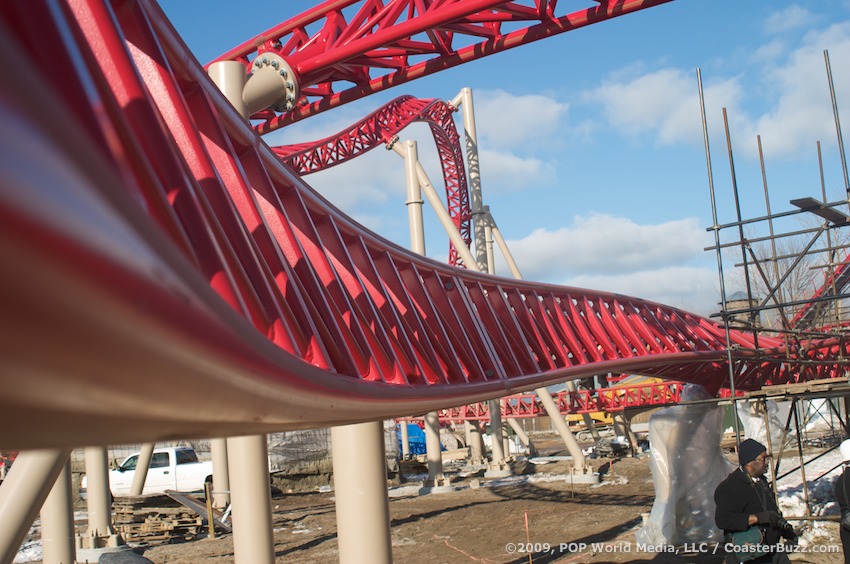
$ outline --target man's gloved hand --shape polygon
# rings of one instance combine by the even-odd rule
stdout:
[[[773,511],[764,511],[756,514],[757,522],[759,524],[765,524],[775,528],[778,526],[777,524],[780,519],[782,519],[781,515],[777,512]]]
[[[790,523],[780,516],[777,521],[776,526],[779,530],[782,537],[788,540],[793,540],[797,538],[798,534]]]

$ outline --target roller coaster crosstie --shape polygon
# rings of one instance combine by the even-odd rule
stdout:
[[[17,425],[0,428],[0,441],[10,449],[132,442],[183,436],[227,436],[372,421],[485,400],[554,383],[605,373],[634,373],[703,385],[713,393],[728,385],[731,374],[740,389],[842,375],[848,344],[836,336],[789,347],[783,341],[737,331],[692,313],[634,297],[491,276],[423,258],[364,229],[314,192],[300,175],[347,157],[329,151],[333,143],[273,150],[259,134],[409,80],[523,44],[659,4],[655,1],[592,2],[576,12],[558,15],[555,2],[427,2],[327,1],[225,54],[221,60],[238,60],[255,75],[275,74],[269,103],[243,118],[193,58],[157,5],[149,1],[37,1],[0,6],[0,108],[3,178],[0,200],[2,413]],[[457,159],[456,135],[445,134],[443,109],[404,98],[383,120],[426,119],[446,141],[445,159]],[[458,226],[464,223],[466,187],[458,168],[453,175]]]

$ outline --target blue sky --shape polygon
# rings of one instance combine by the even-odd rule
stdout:
[[[736,220],[722,112],[726,107],[743,217],[757,217],[765,214],[764,190],[755,137],[760,134],[773,213],[792,209],[789,199],[822,196],[816,142],[821,142],[827,199],[833,201],[846,198],[823,52],[828,49],[845,142],[850,145],[850,0],[746,2],[726,0],[677,0],[663,5],[505,52],[418,80],[325,113],[266,136],[271,146],[321,138],[340,130],[399,95],[451,99],[465,86],[473,89],[480,148],[483,194],[526,279],[623,293],[707,314],[719,311],[720,296],[716,253],[703,250],[713,244],[711,203],[695,70],[702,73],[719,223]],[[305,177],[306,181],[360,223],[404,247],[409,245],[402,159],[380,147],[353,162]],[[279,3],[163,0],[161,6],[202,64],[230,48],[308,8],[313,2],[292,1]],[[430,134],[426,126],[411,126],[400,138],[418,140],[420,156],[432,181],[440,184],[441,174]],[[426,214],[427,254],[445,261],[448,242],[433,214]],[[740,289],[742,277],[731,265],[741,257],[724,253],[727,293]],[[797,218],[777,227],[778,231],[800,229]],[[497,274],[511,275],[499,260]],[[758,227],[751,227],[748,236],[759,236]]]

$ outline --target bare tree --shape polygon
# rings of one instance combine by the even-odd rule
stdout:
[[[816,225],[811,222],[793,235],[761,238],[755,243],[744,243],[746,257],[740,264],[739,277],[743,287],[749,289],[748,294],[751,301],[748,309],[754,309],[748,321],[744,316],[737,316],[738,321],[776,331],[809,331],[835,328],[847,321],[844,292],[850,281],[850,255],[848,249],[849,231],[828,224]]]

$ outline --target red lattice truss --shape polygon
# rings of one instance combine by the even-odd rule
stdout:
[[[415,122],[424,122],[429,124],[440,158],[446,191],[447,211],[468,247],[471,242],[469,191],[467,185],[461,143],[452,115],[456,109],[441,100],[417,99],[410,96],[402,96],[386,104],[347,129],[327,138],[314,142],[273,147],[274,152],[282,157],[285,163],[302,175],[321,170],[345,162],[378,146],[393,143],[404,128]],[[456,249],[450,243],[449,264],[463,265]]]
[[[265,120],[257,128],[264,133],[326,110],[433,73],[506,50],[670,1],[664,0],[555,1],[551,0],[518,1],[488,0],[329,0],[272,28],[224,54],[216,60],[241,60],[248,68],[258,54],[272,52],[282,56],[293,69],[303,97],[296,108],[282,114],[265,113],[256,117]]]
[[[561,414],[579,414],[599,412],[618,412],[630,408],[674,405],[681,400],[683,382],[658,382],[589,390],[562,391],[552,395]],[[535,393],[514,394],[500,399],[500,413],[503,418],[530,418],[549,415]],[[440,421],[490,420],[489,402],[478,402],[474,404],[437,410]],[[413,418],[402,418],[408,420]]]

